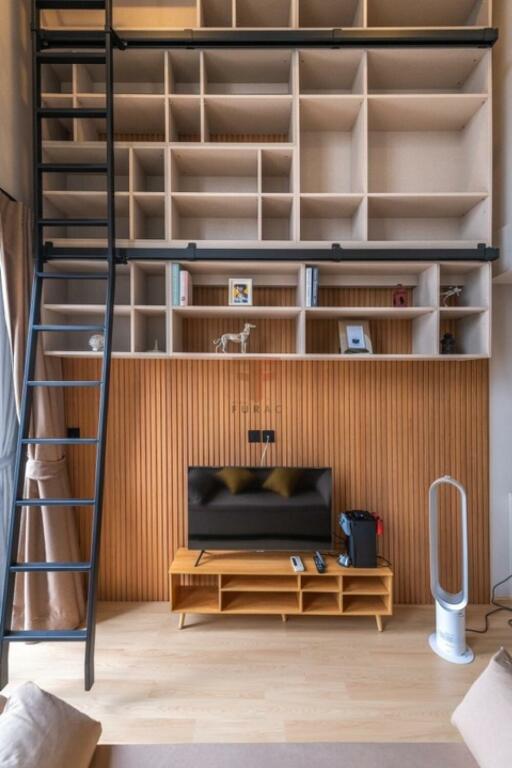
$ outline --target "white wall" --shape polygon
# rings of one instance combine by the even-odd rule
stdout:
[[[0,186],[6,190],[17,199],[30,203],[32,153],[31,144],[31,115],[30,74],[31,68],[29,0],[0,0],[1,9],[0,14]]]
[[[512,0],[494,0],[494,24],[499,27],[500,39],[494,50],[494,125],[495,135],[494,176],[495,182],[494,243],[501,248],[501,258],[496,270],[496,279],[493,294],[493,357],[491,363],[490,390],[491,486],[491,546],[492,584],[512,573],[512,270],[512,188]],[[500,590],[499,594],[512,596],[512,581]]]

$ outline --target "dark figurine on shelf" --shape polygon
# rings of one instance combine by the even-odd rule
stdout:
[[[394,288],[392,298],[394,307],[409,307],[409,297],[408,290],[401,284],[399,284]]]
[[[441,354],[446,355],[452,355],[456,354],[457,349],[456,340],[452,333],[445,333],[441,340]]]

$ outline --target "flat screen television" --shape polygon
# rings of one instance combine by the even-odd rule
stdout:
[[[188,471],[188,548],[199,550],[216,550],[299,551],[332,550],[332,472],[330,468],[315,468],[301,467],[297,486],[290,498],[263,488],[263,484],[274,468],[246,467],[254,476],[254,482],[241,493],[231,493],[217,475],[221,467],[190,467]]]

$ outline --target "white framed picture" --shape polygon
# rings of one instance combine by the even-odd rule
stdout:
[[[252,306],[253,302],[253,293],[252,278],[231,278],[229,281],[229,305],[234,306]]]
[[[352,321],[340,320],[338,323],[339,339],[340,353],[345,354],[373,354],[373,348],[369,332],[369,323],[366,321]]]

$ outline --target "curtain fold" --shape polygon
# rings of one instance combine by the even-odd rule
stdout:
[[[11,350],[4,315],[2,295],[0,291],[0,436],[0,595],[3,587],[5,564],[8,523],[14,491],[14,465],[17,428],[17,421],[13,385]]]
[[[15,398],[18,415],[20,410],[32,275],[30,212],[23,204],[11,202],[0,194],[0,270],[5,317],[11,348]],[[57,629],[74,628],[82,624],[85,615],[84,582],[81,574],[59,573],[17,574],[12,628],[21,629]],[[75,509],[68,507],[43,507],[26,507],[22,510],[19,561],[80,561],[77,518]],[[62,446],[30,446],[25,479],[25,498],[71,498],[69,478],[65,454]],[[33,395],[31,434],[38,437],[63,437],[66,433],[63,393],[61,389],[47,388],[35,388]],[[45,357],[39,344],[36,356],[35,379],[62,380],[62,365],[59,359]]]

